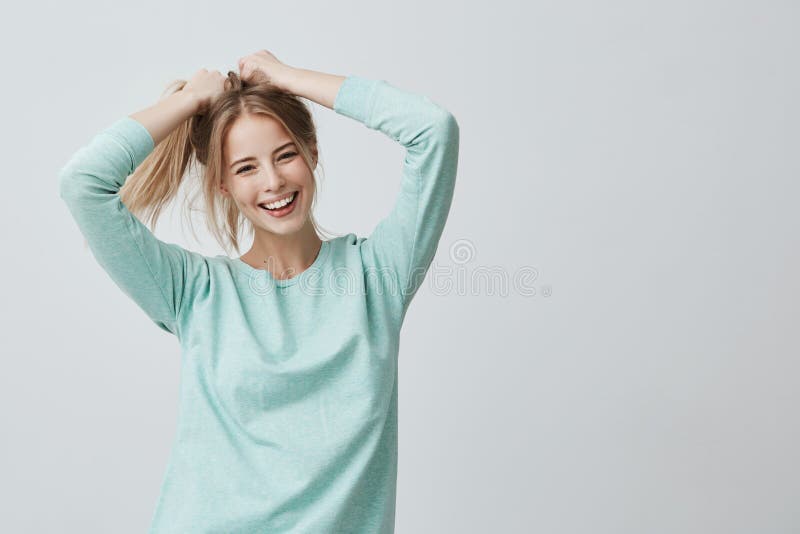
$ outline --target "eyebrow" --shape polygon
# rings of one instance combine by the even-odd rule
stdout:
[[[292,140],[286,143],[273,150],[273,155],[287,147],[295,144]],[[231,168],[240,163],[251,160],[257,159],[249,155],[249,157],[242,158],[234,162],[230,166]]]

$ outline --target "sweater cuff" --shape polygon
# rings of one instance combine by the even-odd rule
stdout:
[[[334,101],[334,105],[333,109],[338,113],[349,117],[368,125],[374,99],[377,88],[381,81],[367,78],[355,75],[351,75],[346,77],[340,86]]]
[[[132,158],[133,167],[131,172],[137,168],[142,162],[154,149],[154,141],[151,135],[144,125],[129,116],[124,116],[107,128],[105,132],[115,137],[127,150]]]

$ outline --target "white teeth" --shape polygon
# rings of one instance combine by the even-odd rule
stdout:
[[[289,203],[295,198],[296,192],[293,192],[290,196],[283,200],[272,203],[266,204],[261,204],[259,205],[265,207],[268,209],[276,209],[284,206]]]

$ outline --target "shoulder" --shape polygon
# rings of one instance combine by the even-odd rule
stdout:
[[[327,240],[327,245],[330,249],[339,251],[340,252],[346,252],[350,249],[357,248],[363,244],[367,238],[359,236],[356,233],[350,232]]]

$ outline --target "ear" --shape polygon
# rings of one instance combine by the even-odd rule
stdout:
[[[220,194],[226,197],[230,197],[230,193],[226,186],[225,185],[224,181],[221,181],[219,185],[219,189],[218,189]]]

